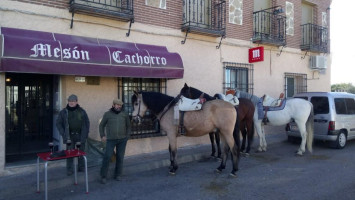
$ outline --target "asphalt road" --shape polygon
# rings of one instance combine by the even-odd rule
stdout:
[[[297,157],[294,153],[300,144],[290,143],[284,140],[268,145],[268,152],[262,153],[253,153],[248,157],[241,157],[237,178],[232,178],[228,175],[231,170],[231,161],[227,162],[227,169],[220,174],[216,174],[214,170],[219,166],[219,161],[213,158],[181,164],[175,176],[169,175],[167,167],[126,175],[120,182],[110,179],[106,185],[99,184],[99,180],[90,182],[90,193],[86,195],[84,186],[77,186],[69,185],[65,187],[49,191],[49,199],[165,199],[189,199],[193,200],[204,199],[234,199],[263,200],[267,199],[308,200],[342,200],[355,199],[355,141],[348,142],[346,148],[341,150],[330,149],[324,143],[316,142],[313,147],[313,154],[307,153],[302,157]],[[33,193],[22,196],[17,196],[16,199],[44,199],[43,193],[40,195]],[[257,143],[257,136],[255,142]]]

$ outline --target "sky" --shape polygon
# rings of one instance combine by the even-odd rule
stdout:
[[[330,39],[332,59],[331,68],[331,84],[344,83],[352,83],[355,87],[355,24],[353,20],[355,18],[351,15],[354,11],[355,5],[355,0],[333,0],[330,8]]]

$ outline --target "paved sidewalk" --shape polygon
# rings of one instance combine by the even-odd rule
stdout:
[[[21,171],[21,167],[18,169],[10,169],[10,172],[14,170],[14,174],[5,175],[0,177],[0,200],[17,199],[27,194],[32,194],[36,192],[36,165],[27,166],[25,171]],[[128,176],[135,173],[164,167],[168,174],[168,167],[170,164],[169,154],[168,150],[161,151],[147,154],[126,157],[124,161],[124,176]],[[74,175],[70,176],[66,175],[65,161],[58,161],[48,164],[48,192],[57,188],[62,188],[74,183]],[[180,164],[205,159],[210,157],[211,149],[211,145],[208,144],[202,145],[180,148],[178,150],[178,164]],[[268,145],[284,141],[288,138],[285,135],[283,127],[266,127],[265,132],[267,133],[266,138]],[[99,174],[100,166],[88,167],[89,185],[89,192],[90,190],[90,183],[99,182],[100,178]],[[41,192],[40,196],[43,197],[44,191],[44,185],[43,181],[44,175],[43,171],[44,167],[41,163],[40,174],[40,188]],[[85,188],[85,184],[84,173],[80,172],[78,174],[78,181],[79,185],[76,187],[81,187]],[[255,135],[253,147],[252,151],[255,151],[260,139]],[[114,164],[111,164],[109,172],[113,172]]]

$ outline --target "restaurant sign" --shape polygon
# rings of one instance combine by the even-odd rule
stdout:
[[[2,39],[0,42],[1,49],[3,50],[0,54],[0,71],[15,72],[22,72],[73,75],[88,76],[104,76],[127,77],[158,78],[182,78],[184,72],[182,60],[179,54],[169,52],[165,46],[159,46],[109,40],[45,32],[18,29],[1,27],[0,31]]]

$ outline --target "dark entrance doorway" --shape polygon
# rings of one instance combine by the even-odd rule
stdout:
[[[48,142],[52,140],[53,126],[53,75],[26,74],[8,73],[6,75],[6,163],[9,163],[22,160],[34,159],[37,152],[48,151]]]

